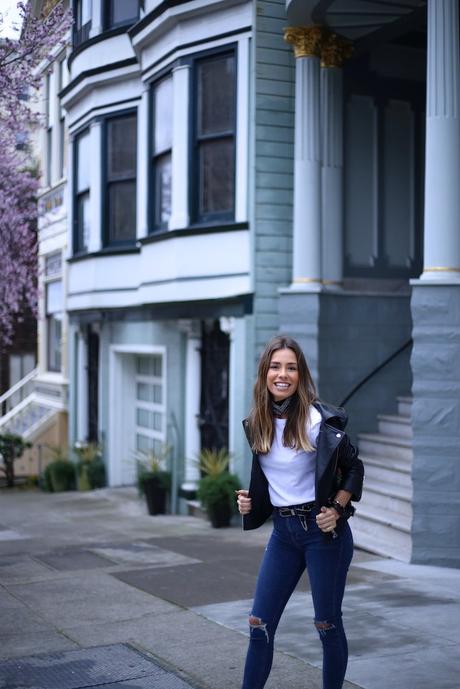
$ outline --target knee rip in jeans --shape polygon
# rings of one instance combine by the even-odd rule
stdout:
[[[337,628],[335,624],[329,621],[316,621],[315,619],[315,626],[321,638],[326,636],[328,631]]]
[[[249,617],[249,623],[251,638],[256,639],[265,638],[268,644],[269,642],[269,637],[267,629],[267,624],[263,622],[261,618],[251,615]]]

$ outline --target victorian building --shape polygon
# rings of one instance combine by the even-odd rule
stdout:
[[[67,63],[70,80],[59,89],[60,105],[52,127],[64,112],[69,131],[67,186],[66,312],[68,317],[69,443],[94,439],[102,444],[111,486],[134,482],[136,452],[173,447],[171,462],[179,510],[193,494],[199,477],[196,459],[201,447],[230,448],[233,468],[246,484],[250,465],[240,423],[248,411],[258,355],[267,339],[278,331],[292,333],[302,344],[322,398],[348,408],[352,437],[359,442],[367,476],[363,498],[353,522],[356,544],[377,552],[409,560],[458,566],[460,562],[459,380],[460,198],[456,188],[460,164],[458,0],[361,0],[144,0],[75,0],[72,48]],[[58,249],[49,242],[44,257]]]

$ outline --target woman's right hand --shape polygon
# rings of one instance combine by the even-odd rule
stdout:
[[[252,508],[252,501],[249,495],[249,490],[239,490],[235,492],[239,511],[241,515],[246,515],[250,513]]]

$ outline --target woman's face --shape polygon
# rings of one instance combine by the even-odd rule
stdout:
[[[275,401],[282,401],[296,392],[298,385],[299,377],[297,359],[296,354],[290,349],[286,348],[277,350],[272,354],[267,375],[267,387]]]

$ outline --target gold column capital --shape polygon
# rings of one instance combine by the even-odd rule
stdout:
[[[319,26],[297,26],[293,27],[286,27],[284,30],[284,40],[293,45],[295,58],[306,57],[321,57],[321,50],[323,38],[323,29]]]
[[[330,68],[341,68],[346,60],[350,58],[353,52],[353,46],[351,42],[334,33],[331,32],[324,35],[321,47],[321,67]]]

